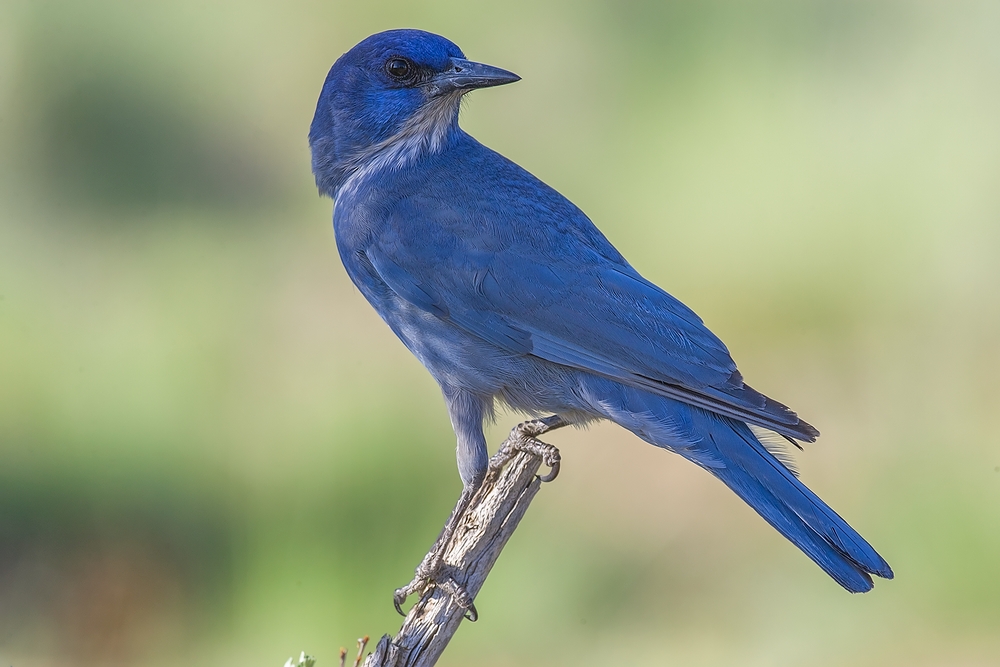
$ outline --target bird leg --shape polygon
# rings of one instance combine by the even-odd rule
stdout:
[[[466,610],[465,618],[474,623],[478,618],[478,612],[468,592],[450,576],[442,577],[441,572],[445,550],[462,518],[468,509],[475,494],[483,484],[464,486],[459,499],[435,543],[415,570],[415,576],[411,582],[395,591],[393,598],[395,608],[400,615],[405,615],[401,606],[409,596],[416,593],[425,594],[431,586],[436,585],[449,594],[461,608]],[[538,477],[543,482],[550,482],[557,477],[560,466],[560,453],[556,447],[537,440],[537,436],[570,424],[557,414],[548,417],[527,421],[516,426],[489,463],[488,472],[500,470],[520,450],[539,457],[550,470],[548,474]]]
[[[455,584],[453,580],[440,581],[437,576],[441,568],[445,549],[462,517],[469,506],[478,486],[465,485],[459,499],[435,543],[416,569],[414,579],[405,586],[395,590],[393,598],[395,608],[400,615],[405,615],[401,606],[409,596],[415,593],[424,594],[431,585],[436,583],[452,595],[458,605],[467,611],[466,617],[473,622],[479,617],[472,601],[462,588]]]

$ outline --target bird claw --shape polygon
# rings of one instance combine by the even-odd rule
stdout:
[[[558,475],[560,468],[560,463],[558,460],[550,466],[550,471],[545,475],[539,475],[539,480],[544,483],[550,482],[554,480]]]
[[[436,575],[440,571],[443,560],[443,552],[444,544],[439,540],[416,568],[413,579],[406,585],[395,590],[393,596],[394,607],[400,615],[405,616],[402,605],[409,596],[418,593],[422,595],[433,585]]]
[[[400,615],[405,616],[402,606],[410,595],[417,594],[424,595],[435,586],[450,596],[458,607],[464,610],[464,617],[474,623],[479,617],[478,611],[465,588],[450,575],[442,573],[444,561],[444,550],[454,530],[457,521],[464,515],[474,491],[466,489],[463,494],[437,542],[417,568],[413,580],[405,586],[395,590],[393,596],[394,607]],[[570,424],[556,414],[548,417],[527,421],[517,425],[490,464],[490,469],[494,472],[502,468],[514,453],[521,451],[537,456],[550,468],[548,474],[538,476],[541,482],[549,482],[555,479],[559,473],[561,459],[559,451],[556,447],[537,440],[537,436]]]
[[[395,590],[393,596],[394,607],[400,615],[405,616],[402,606],[410,595],[417,594],[424,595],[435,587],[439,588],[450,596],[459,607],[464,610],[466,618],[472,622],[478,621],[478,612],[471,597],[463,586],[445,571],[444,564],[444,549],[446,541],[439,540],[416,569],[414,579],[405,586]],[[459,505],[463,504],[461,499]]]
[[[416,591],[414,586],[415,580],[408,585],[395,590],[393,596],[393,601],[394,607],[398,614],[405,617],[407,613],[403,611],[402,606],[409,595],[410,595]]]
[[[394,606],[399,615],[406,616],[401,606],[409,596],[415,593],[426,594],[431,588],[436,587],[451,596],[456,605],[463,609],[465,618],[471,622],[477,621],[479,617],[478,611],[465,588],[451,577],[440,575],[440,559],[438,559],[437,567],[432,571],[422,571],[424,567],[419,567],[413,580],[405,586],[395,590],[393,597]]]
[[[478,612],[471,597],[465,589],[452,578],[448,577],[437,582],[437,586],[450,595],[457,606],[464,610],[464,617],[471,622],[477,621],[479,617]]]
[[[549,444],[539,441],[537,437],[549,431],[568,425],[566,421],[557,415],[523,422],[513,429],[504,446],[510,454],[517,451],[522,451],[539,457],[545,465],[551,468],[547,474],[538,476],[541,482],[552,482],[558,475],[560,470],[561,456],[557,448]]]

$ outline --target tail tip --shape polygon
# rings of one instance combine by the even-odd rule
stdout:
[[[882,578],[888,580],[894,579],[894,573],[890,566],[885,562],[883,561],[880,568],[872,573]]]

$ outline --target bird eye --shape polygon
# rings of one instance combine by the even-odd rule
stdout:
[[[404,79],[412,72],[412,66],[407,60],[400,58],[393,58],[388,60],[385,66],[387,73],[391,76],[398,79]]]

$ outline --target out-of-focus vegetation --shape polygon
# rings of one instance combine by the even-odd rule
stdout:
[[[294,658],[289,658],[286,662],[285,667],[314,667],[316,661],[313,656],[308,656],[302,651],[297,662]],[[344,649],[341,649],[341,663],[343,666],[345,653]]]
[[[898,577],[864,596],[849,596],[710,476],[609,426],[554,435],[565,461],[558,482],[543,490],[477,601],[483,620],[459,631],[442,665],[1000,665],[1000,435],[1000,5],[988,2],[437,2],[61,2],[8,0],[0,4],[0,661],[5,665],[273,665],[302,645],[331,665],[341,644],[399,627],[390,597],[430,545],[459,491],[451,430],[435,385],[352,288],[339,264],[330,227],[331,204],[314,193],[305,136],[322,80],[334,58],[373,31],[409,25],[445,34],[474,58],[517,71],[522,83],[471,95],[462,120],[468,130],[578,202],[640,270],[692,306],[728,344],[750,383],[794,407],[825,434],[798,457],[804,480],[858,528],[894,566]],[[517,418],[507,415],[492,433],[495,443]]]

